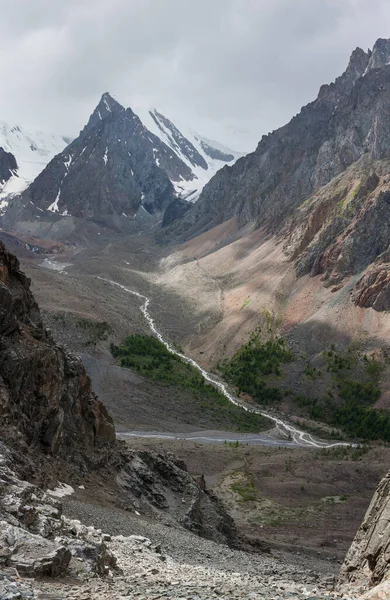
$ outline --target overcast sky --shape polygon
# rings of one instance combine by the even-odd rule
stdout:
[[[357,46],[367,49],[380,37],[390,37],[390,0],[0,0],[1,29],[0,44],[0,120],[69,135],[77,135],[104,91],[110,91],[124,106],[155,106],[173,120],[177,119],[206,135],[239,150],[251,150],[263,134],[282,125],[315,97],[321,84],[330,82],[344,70],[352,50]]]

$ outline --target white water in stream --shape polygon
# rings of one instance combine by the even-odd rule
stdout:
[[[200,372],[206,381],[210,382],[214,386],[233,404],[248,412],[255,413],[267,418],[272,421],[283,436],[291,439],[296,445],[303,446],[312,446],[318,448],[331,448],[337,446],[351,446],[351,444],[341,442],[331,443],[322,440],[316,439],[310,434],[303,431],[275,416],[261,410],[245,404],[230,392],[227,385],[216,377],[205,370],[194,360],[185,356],[166,341],[158,330],[152,317],[149,312],[150,299],[146,296],[111,280],[101,277],[96,277],[99,279],[120,288],[126,292],[140,298],[142,302],[140,309],[144,316],[152,332],[159,341],[172,353],[178,356],[185,362],[190,364]]]

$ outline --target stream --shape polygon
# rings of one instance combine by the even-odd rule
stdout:
[[[250,434],[251,443],[257,443],[269,446],[272,439],[276,443],[294,445],[303,447],[330,448],[340,446],[351,446],[355,444],[340,442],[331,443],[314,437],[309,433],[303,431],[279,417],[247,404],[241,400],[229,390],[228,385],[215,375],[210,373],[204,369],[194,360],[186,356],[177,350],[168,342],[162,336],[149,312],[150,298],[109,279],[97,276],[98,279],[115,286],[136,297],[142,301],[140,309],[146,320],[153,335],[172,353],[178,356],[185,362],[196,368],[206,380],[219,390],[230,402],[248,412],[259,414],[273,422],[279,436],[262,435],[254,436]],[[140,432],[140,437],[160,438],[165,439],[169,434],[153,432]],[[241,435],[235,436],[229,432],[229,441],[244,441],[245,437]],[[187,434],[174,434],[178,439],[194,439]],[[121,435],[136,436],[137,432],[122,432]],[[203,436],[203,440],[217,441],[213,435],[208,437]]]

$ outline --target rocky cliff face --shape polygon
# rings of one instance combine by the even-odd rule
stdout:
[[[38,307],[32,295],[28,278],[21,272],[17,259],[6,251],[4,245],[0,243],[0,429],[2,439],[21,450],[26,449],[62,456],[68,460],[86,453],[104,442],[112,442],[115,438],[113,423],[105,408],[92,392],[91,383],[80,361],[55,344],[43,325]]]
[[[380,483],[368,509],[363,522],[349,550],[341,570],[339,581],[340,586],[352,585],[358,593],[371,586],[381,584],[390,578],[390,472]],[[378,594],[377,598],[387,597]]]
[[[1,146],[0,149],[0,187],[9,180],[18,167],[16,160],[13,154],[4,150]]]
[[[197,204],[186,217],[182,228],[198,225],[198,229],[224,221],[236,215],[242,225],[254,219],[272,229],[278,229],[297,206],[363,156],[367,155],[374,159],[382,159],[389,156],[390,127],[386,116],[390,103],[390,68],[387,64],[390,54],[389,41],[378,40],[372,53],[357,49],[353,53],[345,73],[333,83],[322,87],[316,100],[302,109],[286,126],[263,137],[254,153],[240,159],[231,167],[224,167],[206,186]]]

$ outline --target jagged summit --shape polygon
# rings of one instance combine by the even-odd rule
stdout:
[[[202,228],[206,222],[208,227],[228,219],[236,215],[242,225],[253,219],[259,219],[259,223],[274,228],[281,227],[286,218],[297,205],[365,154],[377,159],[389,156],[390,140],[390,125],[386,115],[390,108],[390,71],[387,67],[390,40],[377,40],[372,53],[357,49],[353,52],[347,68],[344,73],[331,84],[322,86],[316,100],[306,106],[288,124],[269,135],[263,137],[254,152],[239,160],[231,167],[221,170],[205,187],[196,206],[184,216],[188,227],[192,228],[198,222]],[[374,69],[379,64],[383,66]]]
[[[107,92],[102,94],[100,101],[91,115],[85,129],[89,129],[97,125],[99,121],[102,121],[108,117],[113,117],[122,113],[125,111],[125,108],[120,104]]]
[[[93,112],[86,126],[75,140],[51,161],[26,192],[26,197],[38,210],[81,218],[111,219],[119,226],[130,218],[134,218],[139,208],[143,207],[151,213],[162,211],[173,198],[174,190],[167,174],[156,161],[156,153],[162,156],[170,151],[163,147],[159,139],[154,139],[130,109],[125,109],[108,94],[104,94]],[[173,155],[166,158],[175,160]]]
[[[390,64],[390,39],[386,39],[380,38],[376,42],[373,48],[372,52],[368,51],[369,57],[368,70],[380,68],[384,68],[385,66]]]

